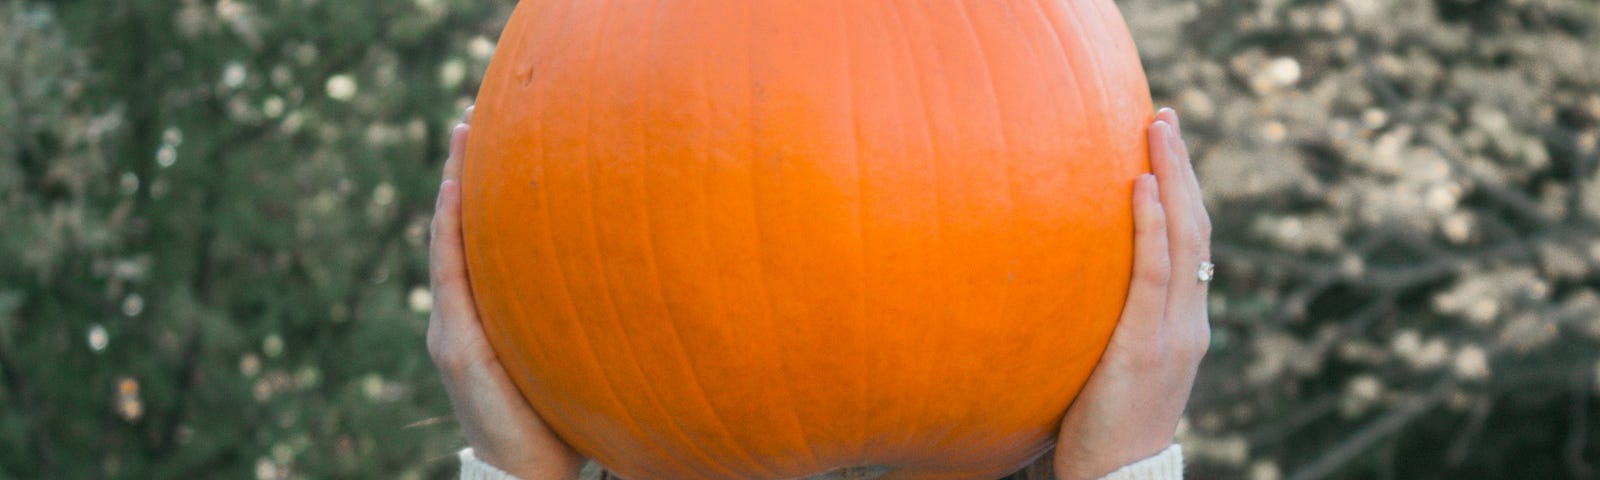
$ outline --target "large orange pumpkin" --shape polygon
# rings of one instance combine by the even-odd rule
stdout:
[[[463,174],[465,239],[471,282],[486,331],[500,359],[538,413],[572,446],[620,475],[634,479],[799,478],[845,468],[888,471],[890,478],[995,478],[1022,467],[1050,449],[1061,416],[1097,362],[1120,313],[1131,267],[1131,184],[1148,166],[1144,131],[1152,115],[1148,87],[1129,33],[1112,0],[944,1],[854,0],[523,0],[510,19],[482,87]]]

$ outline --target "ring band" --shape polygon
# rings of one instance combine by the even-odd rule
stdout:
[[[1215,264],[1209,261],[1202,261],[1197,272],[1197,277],[1200,282],[1205,283],[1209,283],[1214,279],[1215,273]]]

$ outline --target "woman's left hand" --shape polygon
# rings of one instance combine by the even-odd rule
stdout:
[[[461,190],[458,180],[472,111],[469,107],[462,123],[454,129],[433,220],[430,253],[431,288],[434,298],[427,336],[428,350],[439,371],[469,445],[478,459],[525,480],[550,479],[576,479],[583,462],[582,457],[554,434],[519,392],[498,360],[482,329],[468,282],[460,226]]]
[[[1125,466],[1160,453],[1171,444],[1211,336],[1206,308],[1209,272],[1199,273],[1210,260],[1210,223],[1186,146],[1181,139],[1177,114],[1172,109],[1162,109],[1149,129],[1148,138],[1153,175],[1142,175],[1135,183],[1133,206],[1135,221],[1133,277],[1122,315],[1102,359],[1063,419],[1054,456],[1056,478],[1066,480],[1099,478]]]

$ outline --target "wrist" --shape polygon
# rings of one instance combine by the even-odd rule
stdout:
[[[1054,454],[1053,465],[1057,480],[1089,480],[1102,479],[1122,468],[1159,455],[1171,446],[1171,441],[1158,443],[1149,443],[1144,445],[1112,444],[1088,445],[1078,444],[1074,445],[1058,444]]]
[[[552,451],[538,452],[519,451],[514,453],[510,452],[500,452],[490,449],[469,448],[463,451],[463,460],[467,454],[475,456],[478,461],[502,471],[515,479],[524,480],[572,480],[578,478],[584,461],[582,457],[567,449],[561,452]],[[497,477],[486,477],[488,479],[501,480]]]
[[[1058,447],[1054,462],[1055,478],[1059,480],[1131,480],[1154,479],[1182,479],[1183,459],[1180,444],[1168,444],[1145,455],[1115,455],[1104,452],[1098,455],[1092,454],[1067,454]],[[1119,453],[1126,454],[1134,450],[1123,450]]]

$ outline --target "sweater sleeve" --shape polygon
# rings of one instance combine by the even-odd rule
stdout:
[[[1174,444],[1159,454],[1125,466],[1101,478],[1100,480],[1181,480],[1183,476],[1183,460],[1181,446]]]
[[[1175,444],[1157,455],[1123,467],[1102,478],[1101,480],[1181,480],[1183,476],[1183,463],[1181,446]],[[471,448],[460,450],[459,455],[461,465],[460,480],[519,480],[514,476],[501,470],[475,457]]]
[[[471,448],[467,448],[460,451],[458,455],[461,463],[460,480],[519,480],[518,478],[479,459],[474,455]]]

